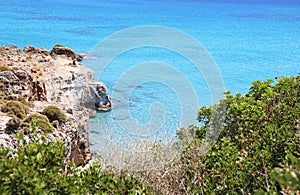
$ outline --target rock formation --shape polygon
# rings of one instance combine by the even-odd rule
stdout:
[[[107,89],[103,83],[94,81],[94,77],[93,72],[85,67],[80,63],[84,56],[77,54],[70,49],[56,44],[50,53],[44,49],[31,47],[25,47],[22,52],[19,48],[14,46],[8,47],[0,47],[0,108],[5,106],[5,101],[12,100],[20,100],[31,103],[27,115],[34,113],[41,113],[45,106],[54,105],[65,111],[68,119],[64,124],[60,124],[48,137],[53,140],[61,138],[69,149],[67,159],[74,161],[78,165],[85,165],[91,158],[91,154],[89,149],[88,126],[88,117],[95,115],[95,110],[104,111],[108,111],[112,108],[112,104],[107,92]],[[17,148],[17,141],[13,133],[7,131],[7,125],[14,122],[12,113],[0,112],[0,146],[8,148],[12,151]]]

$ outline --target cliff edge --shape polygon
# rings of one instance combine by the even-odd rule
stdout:
[[[91,153],[89,147],[88,124],[88,118],[96,115],[96,110],[103,111],[109,111],[112,107],[112,103],[108,94],[106,86],[103,83],[95,81],[93,71],[85,67],[81,62],[85,56],[77,54],[70,49],[57,44],[50,52],[44,49],[27,46],[22,51],[18,48],[14,46],[8,47],[0,47],[0,147],[4,147],[9,149],[13,153],[18,146],[18,141],[15,135],[16,133],[24,130],[29,119],[45,114],[44,109],[50,106],[59,108],[66,116],[66,120],[61,121],[45,119],[45,121],[53,129],[46,137],[51,141],[62,139],[65,145],[69,149],[65,160],[71,160],[77,165],[85,165],[91,158]],[[45,134],[45,128],[39,126],[38,130],[40,134]],[[30,143],[30,134],[25,134],[24,140]]]

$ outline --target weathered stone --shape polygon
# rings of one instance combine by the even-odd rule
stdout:
[[[10,46],[9,49],[9,53],[13,55],[16,55],[20,53],[21,52],[19,48],[13,45],[14,46]]]
[[[82,105],[91,110],[95,110],[96,109],[100,111],[107,111],[111,110],[112,106],[112,104],[109,96],[108,95],[107,90],[103,83],[97,82],[91,82],[93,83],[89,83],[88,87],[86,88],[79,89],[78,100],[81,102],[78,104]]]
[[[50,51],[51,56],[60,55],[64,55],[71,58],[73,61],[75,59],[80,62],[81,61],[83,60],[83,56],[75,53],[75,52],[70,49],[66,47],[60,46],[55,46],[51,51],[51,53]],[[73,62],[72,60],[72,65],[73,63]]]
[[[31,46],[27,46],[25,47],[24,47],[23,51],[24,53],[39,54],[48,54],[50,53],[46,50],[42,48],[35,48]],[[42,55],[41,57],[43,57]]]
[[[27,53],[35,51],[35,48],[31,46],[26,46],[25,48],[24,46],[23,52]]]
[[[21,97],[31,101],[34,106],[30,106],[29,114],[36,113],[41,113],[44,108],[50,105],[54,105],[65,111],[68,119],[66,123],[58,125],[55,131],[48,136],[48,141],[52,142],[58,139],[62,139],[65,145],[69,150],[67,159],[74,161],[76,165],[85,165],[91,158],[91,153],[89,147],[88,124],[88,118],[96,115],[96,110],[107,111],[111,109],[112,104],[107,92],[107,88],[102,83],[94,81],[94,75],[92,71],[86,68],[80,63],[82,56],[77,54],[70,49],[60,46],[54,47],[51,53],[43,49],[39,49],[29,46],[24,48],[22,52],[17,47],[11,47],[0,51],[3,57],[1,64],[7,66],[14,62],[18,62],[11,71],[6,71],[0,72],[0,92],[4,92],[7,95]],[[7,128],[6,124],[12,118],[0,112],[0,146],[7,147],[12,151],[18,147],[18,142],[13,136],[6,133]],[[13,133],[17,127],[12,119],[11,129]],[[24,136],[25,142],[29,143],[31,139],[30,136]],[[40,130],[41,136],[44,132]]]
[[[18,78],[13,72],[9,71],[2,71],[4,72],[0,72],[0,78],[6,78],[10,84],[19,84],[20,80]]]
[[[33,100],[43,101],[47,101],[46,95],[47,97],[47,91],[45,89],[45,83],[44,83],[40,81],[33,81],[32,84],[32,91],[31,91],[32,93],[30,99],[29,97],[29,101],[35,101]]]
[[[14,94],[19,94],[20,85],[20,81],[16,75],[13,72],[9,71],[2,71],[4,72],[0,72],[0,83],[2,83],[1,89],[3,93],[7,94],[5,95]]]
[[[13,71],[14,73],[19,79],[20,80],[31,82],[33,80],[32,77],[27,71],[17,70],[18,71]]]

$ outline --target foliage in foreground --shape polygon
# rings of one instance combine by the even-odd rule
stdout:
[[[197,149],[205,142],[204,137],[213,125],[212,113],[218,106],[213,106],[208,108],[204,107],[199,110],[198,119],[204,126],[198,128],[192,126],[185,130],[182,129],[179,133],[180,136],[183,131],[194,132],[196,138],[186,149],[182,157],[182,163],[183,177],[187,180],[186,185],[191,191],[189,192],[207,194],[213,193],[218,194],[244,194],[253,193],[257,188],[269,193],[283,191],[287,189],[299,194],[299,187],[295,189],[295,186],[300,186],[299,179],[299,168],[293,171],[298,172],[298,176],[292,177],[295,172],[289,172],[289,167],[279,168],[275,168],[283,165],[287,165],[290,158],[295,159],[300,158],[300,125],[299,121],[300,117],[300,76],[288,78],[281,78],[277,84],[273,85],[271,80],[264,82],[257,81],[253,83],[251,88],[247,94],[243,95],[238,94],[234,96],[229,93],[226,94],[226,99],[222,100],[221,104],[225,104],[227,109],[222,129],[217,141],[204,157],[200,155]]]
[[[270,174],[270,177],[276,181],[280,186],[281,191],[280,192],[284,194],[296,194],[294,195],[300,194],[300,158],[296,158],[296,157],[292,155],[288,155],[287,157],[288,163],[282,166],[284,167],[277,167],[272,170]],[[277,192],[273,190],[272,190],[267,193],[261,190],[257,190],[255,194],[277,194]]]
[[[58,141],[54,143],[47,142],[43,137],[37,141],[26,145],[24,145],[16,151],[17,157],[12,157],[7,149],[2,149],[0,152],[0,193],[3,194],[137,194],[150,193],[148,189],[142,186],[137,180],[130,176],[118,174],[111,169],[105,169],[101,167],[99,163],[92,163],[88,168],[81,170],[71,166],[66,169],[64,161],[66,150],[62,142]]]

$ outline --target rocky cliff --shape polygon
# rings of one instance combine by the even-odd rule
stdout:
[[[62,139],[69,150],[66,159],[74,161],[76,165],[84,165],[91,159],[91,155],[89,147],[88,126],[88,118],[95,115],[96,110],[104,111],[108,111],[112,108],[112,104],[107,92],[107,89],[103,83],[94,81],[94,77],[93,72],[85,67],[81,63],[84,56],[77,54],[70,49],[57,44],[50,52],[44,49],[31,47],[25,47],[22,52],[19,48],[14,46],[8,47],[0,47],[0,146],[8,148],[13,152],[18,146],[18,141],[14,134],[23,130],[25,121],[32,115],[36,113],[43,114],[43,110],[49,105],[53,105],[61,109],[67,117],[65,122],[49,121],[50,126],[55,129],[46,136],[51,140]],[[29,140],[30,135],[26,135],[25,139]],[[39,130],[42,134],[45,130],[41,128]]]

